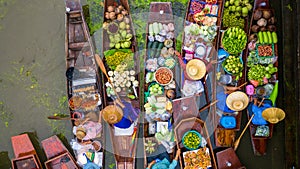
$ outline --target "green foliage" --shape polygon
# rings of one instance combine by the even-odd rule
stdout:
[[[103,0],[87,0],[88,5],[83,6],[84,16],[90,31],[91,36],[92,35],[98,30],[102,27],[103,21]]]

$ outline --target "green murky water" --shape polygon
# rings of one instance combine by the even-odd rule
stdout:
[[[0,151],[4,151],[0,155],[0,168],[6,168],[8,159],[13,157],[13,152],[10,141],[10,137],[25,132],[32,132],[36,133],[38,140],[42,140],[54,134],[63,133],[68,139],[72,138],[70,121],[51,121],[47,119],[47,116],[57,113],[68,113],[65,95],[65,76],[63,76],[65,71],[64,30],[64,14],[65,10],[64,1],[60,0],[0,0],[0,104]],[[280,169],[284,168],[284,131],[279,128],[284,128],[284,124],[280,123],[275,129],[273,137],[268,146],[268,154],[263,157],[254,157],[252,150],[248,130],[241,142],[237,152],[242,163],[250,169]],[[135,0],[130,2],[132,13],[147,12],[148,8],[146,2]],[[173,2],[173,7],[175,14],[179,19],[176,23],[183,24],[180,18],[184,17],[186,0],[182,3],[178,2]],[[136,30],[143,30],[145,25],[141,16],[133,14]],[[109,156],[110,161],[106,163],[106,168],[113,168],[112,156]],[[143,49],[143,36],[139,35],[138,40],[140,40],[139,47]],[[138,161],[138,165],[142,165],[142,159]],[[183,25],[178,25],[181,30]],[[96,42],[100,40],[96,37]],[[94,11],[90,8],[90,12]],[[245,122],[245,114],[243,119]]]

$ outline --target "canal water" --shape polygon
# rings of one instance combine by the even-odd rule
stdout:
[[[60,134],[69,141],[72,137],[70,121],[51,121],[46,118],[55,113],[64,114],[68,114],[65,94],[66,89],[64,71],[65,73],[65,50],[64,52],[65,24],[64,16],[65,10],[64,0],[0,0],[0,103],[0,168],[3,169],[9,168],[9,159],[14,157],[10,139],[11,136],[26,132],[30,132],[38,142],[54,134]],[[285,168],[284,153],[284,121],[275,126],[273,138],[269,141],[267,155],[262,157],[255,157],[253,154],[248,129],[240,143],[237,153],[242,163],[249,169],[280,169]],[[173,10],[179,15],[183,16],[185,8],[177,2]],[[112,155],[108,152],[107,158],[111,160],[105,163],[105,168],[114,168]],[[138,169],[143,167],[142,159],[138,159]],[[244,113],[242,124],[245,124],[246,117]],[[139,9],[132,9],[133,14],[137,10]],[[177,6],[181,9],[176,11]]]

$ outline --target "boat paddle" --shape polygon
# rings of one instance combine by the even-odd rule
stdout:
[[[239,137],[234,143],[233,148],[235,150],[236,152],[236,150],[239,145],[241,139],[244,133],[251,122],[254,116],[254,114],[253,114],[246,125]]]
[[[113,84],[108,75],[104,64],[102,60],[98,54],[95,54],[95,59],[98,66],[99,66],[101,70],[104,74],[108,80],[108,81],[111,85],[113,90],[117,97],[117,103],[123,108],[125,107],[122,103],[120,98],[115,89]]]
[[[48,116],[48,119],[53,120],[77,120],[78,118],[65,117],[55,116]]]

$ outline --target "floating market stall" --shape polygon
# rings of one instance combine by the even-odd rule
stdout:
[[[247,41],[248,23],[249,14],[252,9],[252,5],[247,1],[232,1],[226,0],[224,4],[221,29],[221,36],[219,37],[218,60],[216,79],[217,82],[216,87],[216,99],[219,101],[216,105],[216,111],[214,114],[217,128],[214,133],[215,139],[215,145],[218,147],[228,147],[233,146],[237,131],[240,130],[241,124],[242,111],[247,107],[249,100],[246,94],[242,90],[246,84],[245,81],[245,77],[244,66]]]
[[[275,107],[276,99],[278,91],[278,56],[279,58],[278,52],[276,26],[276,20],[274,11],[270,6],[268,0],[255,0],[254,11],[251,20],[251,25],[248,36],[249,40],[247,49],[248,53],[246,65],[247,65],[246,69],[248,85],[246,87],[246,92],[252,102],[248,105],[247,114],[249,119],[252,114],[254,114],[254,116],[249,127],[251,140],[253,149],[255,155],[266,155],[267,141],[272,137],[274,124],[275,124],[284,119],[285,113],[280,109]]]
[[[104,1],[103,46],[103,58],[97,57],[97,62],[105,76],[102,81],[104,97],[104,103],[105,107],[102,113],[102,117],[109,125],[110,136],[111,140],[117,168],[135,168],[135,161],[137,142],[137,135],[139,127],[137,122],[139,115],[141,105],[140,104],[139,76],[140,66],[140,61],[138,56],[136,39],[130,12],[128,1],[124,0],[117,1],[111,0]]]
[[[77,160],[77,164],[81,167],[87,164],[87,161],[85,155],[89,150],[85,148],[90,146],[91,150],[98,160],[96,165],[100,167],[103,165],[103,148],[98,149],[94,149],[93,142],[98,142],[100,147],[104,144],[103,129],[101,119],[99,114],[102,107],[102,98],[100,81],[101,81],[100,77],[98,73],[98,68],[95,62],[94,54],[94,47],[91,40],[88,28],[84,19],[81,5],[79,0],[66,0],[65,27],[65,42],[66,62],[67,92],[70,114],[70,119],[72,120],[73,132],[76,138],[71,140],[71,144]],[[88,158],[92,158],[89,154]]]
[[[144,107],[145,111],[144,118],[144,144],[145,168],[151,166],[156,166],[162,163],[175,163],[171,161],[179,157],[175,154],[175,148],[174,135],[171,118],[172,114],[172,100],[178,97],[180,93],[176,92],[178,89],[176,71],[178,65],[175,56],[175,30],[171,3],[153,2],[150,5],[147,27],[146,46],[145,66],[144,101]],[[163,162],[153,162],[157,157]]]

